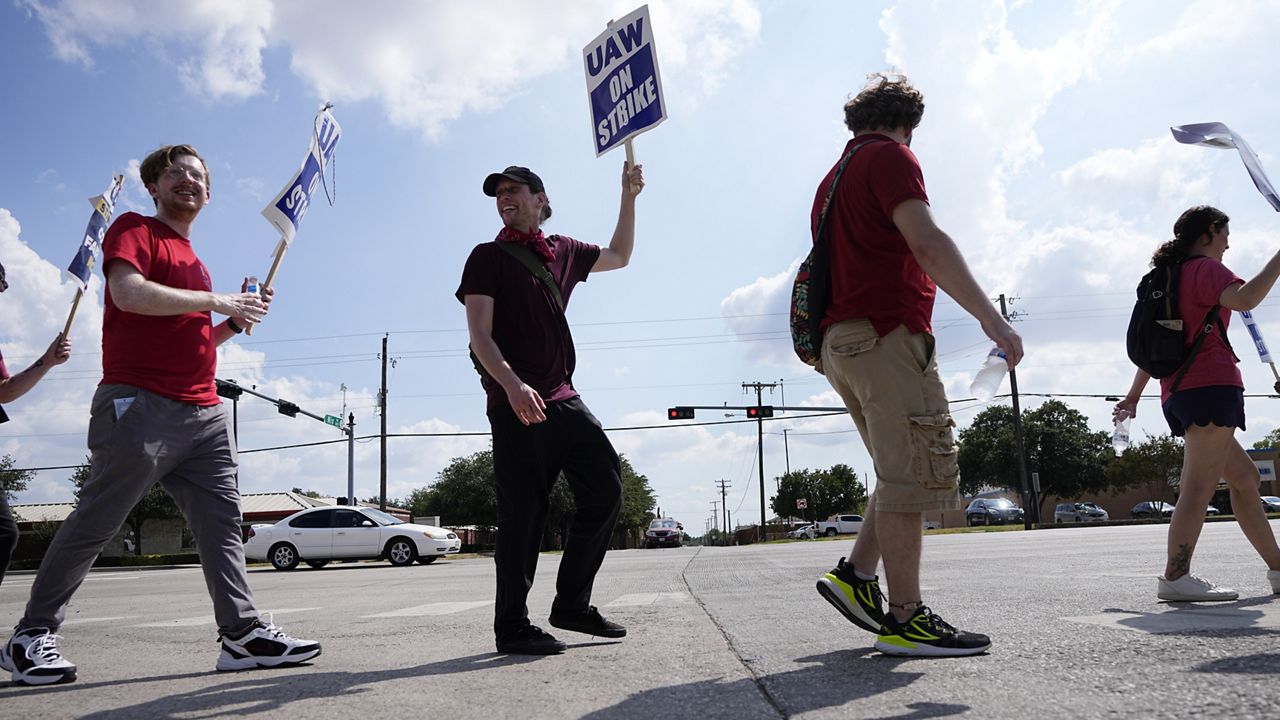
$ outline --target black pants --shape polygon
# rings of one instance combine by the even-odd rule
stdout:
[[[595,577],[607,548],[621,506],[622,492],[619,457],[598,422],[579,397],[547,405],[545,422],[524,427],[507,404],[490,412],[498,514],[498,530],[495,551],[497,582],[494,630],[500,640],[529,624],[526,598],[533,583],[553,485],[563,469],[574,498],[575,508],[559,569],[553,612],[587,610]]]
[[[2,583],[10,560],[19,540],[19,531],[5,495],[0,489],[0,583]]]

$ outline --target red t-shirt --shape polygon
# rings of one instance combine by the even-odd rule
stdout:
[[[518,260],[497,246],[496,241],[477,245],[466,262],[455,297],[465,304],[465,295],[483,295],[494,299],[492,337],[507,362],[519,378],[537,392],[547,403],[567,400],[579,395],[572,385],[572,375],[576,365],[575,349],[566,324],[560,318],[561,312],[547,287]],[[563,236],[548,236],[556,258],[547,266],[559,289],[566,308],[576,283],[585,282],[600,253],[600,247]],[[508,404],[505,390],[497,382],[485,383],[488,411]]]
[[[169,316],[151,316],[125,312],[115,305],[108,285],[105,295],[103,335],[103,384],[123,384],[132,385],[180,402],[201,406],[219,405],[214,382],[216,350],[209,311]],[[115,262],[127,262],[141,272],[147,280],[174,288],[205,291],[212,291],[209,273],[194,252],[190,242],[162,221],[130,212],[113,221],[103,241],[104,272]]]
[[[0,355],[0,380],[8,379],[10,375],[4,362],[2,355]]]
[[[914,333],[930,332],[936,285],[920,266],[892,219],[893,210],[907,199],[928,200],[919,162],[908,147],[880,134],[862,134],[849,141],[844,152],[855,144],[871,141],[854,155],[846,168],[828,211],[826,235],[830,250],[832,300],[821,323],[823,329],[836,322],[857,318],[868,318],[879,335],[884,336],[901,324]],[[838,160],[818,187],[811,215],[812,230],[816,231],[823,205],[838,164]]]
[[[1233,284],[1245,282],[1215,258],[1199,257],[1185,261],[1180,269],[1179,288],[1179,312],[1184,324],[1184,339],[1188,348],[1203,329],[1203,322],[1210,309],[1217,304],[1223,290]],[[1216,326],[1205,339],[1177,389],[1182,390],[1213,386],[1230,386],[1243,388],[1242,377],[1235,357],[1221,337],[1221,332]],[[1161,379],[1161,404],[1168,400],[1175,375]],[[1219,312],[1224,328],[1229,324],[1231,313],[1225,306]]]

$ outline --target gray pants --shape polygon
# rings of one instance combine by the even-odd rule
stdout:
[[[237,634],[249,628],[258,617],[247,581],[240,529],[241,514],[237,478],[237,456],[231,428],[223,405],[201,407],[178,402],[132,386],[103,384],[94,394],[88,436],[92,472],[82,488],[78,505],[58,531],[42,561],[25,612],[17,628],[44,627],[56,632],[64,620],[67,606],[103,547],[120,529],[130,511],[153,484],[159,481],[173,497],[195,535],[203,571],[220,632]]]

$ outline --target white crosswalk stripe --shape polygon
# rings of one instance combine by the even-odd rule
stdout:
[[[361,616],[365,618],[381,618],[447,615],[487,606],[493,605],[495,601],[458,601],[433,603],[415,606],[387,612]]]
[[[198,616],[131,625],[133,627],[155,628],[192,627],[216,624],[211,612]],[[262,611],[271,613],[273,617],[285,614],[318,610],[318,607],[305,607],[301,608],[279,608]]]
[[[652,605],[661,603],[680,602],[688,601],[690,597],[686,592],[666,592],[664,593],[647,593],[625,594],[613,600],[603,607],[618,607]]]
[[[110,622],[130,619],[136,616],[109,616],[107,617],[94,617],[69,619],[63,622],[63,626],[84,624]]]
[[[1204,631],[1258,629],[1280,629],[1280,607],[1270,603],[1244,607],[1229,603],[1215,605],[1178,603],[1167,605],[1157,612],[1144,612],[1119,610],[1093,615],[1063,618],[1069,621],[1149,634],[1184,633],[1191,631]]]

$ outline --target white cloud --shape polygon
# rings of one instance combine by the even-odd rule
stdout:
[[[579,62],[581,47],[602,30],[610,15],[620,18],[634,7],[619,0],[600,6],[563,0],[533,4],[511,0],[477,3],[460,1],[423,3],[292,3],[251,0],[210,0],[162,4],[133,0],[103,4],[91,0],[23,1],[42,24],[58,58],[91,68],[94,45],[139,45],[174,64],[191,94],[217,99],[239,99],[263,93],[267,82],[262,53],[271,45],[289,50],[293,72],[307,82],[318,95],[333,102],[377,101],[394,124],[417,129],[430,138],[440,135],[448,123],[470,112],[490,112],[525,92],[530,81]],[[691,86],[690,96],[713,92],[740,52],[754,42],[760,31],[761,15],[750,0],[660,1],[651,7],[664,84],[675,88],[667,94],[679,97],[681,86]]]

